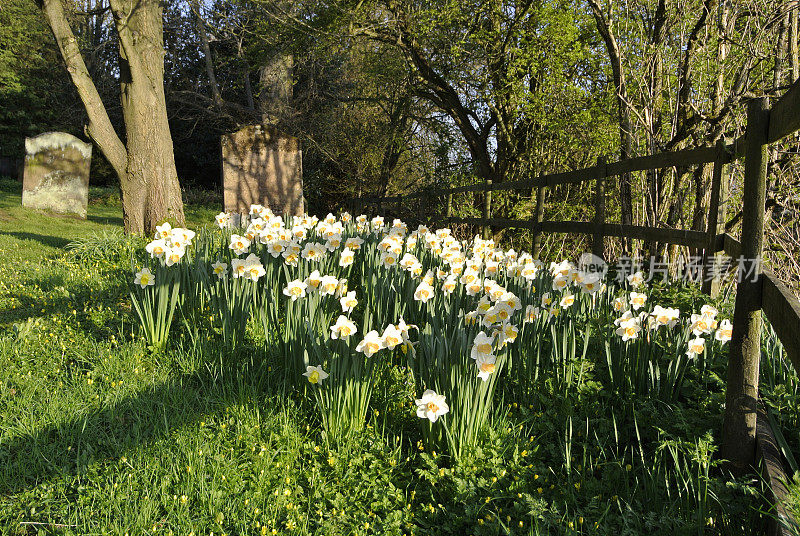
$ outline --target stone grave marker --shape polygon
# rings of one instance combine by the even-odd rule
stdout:
[[[23,207],[49,210],[62,213],[73,213],[85,219],[87,213],[88,191],[92,146],[69,134],[60,132],[49,132],[25,140],[26,154],[24,166],[22,203]]]
[[[279,132],[273,128],[260,125],[251,125],[233,133],[223,135],[221,139],[222,171],[222,179],[224,194],[224,211],[236,214],[248,214],[250,205],[256,204],[268,207],[277,215],[302,215],[305,209],[303,196],[302,173],[302,152],[297,138]]]

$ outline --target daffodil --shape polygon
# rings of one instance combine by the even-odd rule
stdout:
[[[447,404],[445,395],[439,395],[432,390],[428,389],[423,394],[421,399],[416,399],[415,402],[417,407],[416,411],[418,418],[428,418],[430,422],[435,423],[439,417],[449,412],[449,408]]]
[[[393,324],[389,324],[385,329],[381,337],[383,341],[384,347],[389,350],[393,350],[396,346],[403,343],[403,335],[399,329],[395,326]]]
[[[331,339],[346,338],[354,334],[358,331],[356,325],[346,317],[341,314],[334,325],[330,327],[331,333]]]
[[[332,295],[336,293],[339,282],[337,278],[329,275],[321,276],[318,288],[320,295]]]
[[[434,293],[434,288],[429,284],[423,281],[417,287],[414,293],[414,299],[426,303],[433,297]]]
[[[729,319],[723,319],[715,333],[715,339],[723,344],[731,340],[732,336],[732,325]]]
[[[644,306],[647,300],[647,295],[642,293],[631,292],[629,296],[630,304],[633,309],[637,310]]]
[[[492,355],[493,351],[494,335],[487,335],[484,331],[480,331],[476,336],[473,342],[471,353],[471,358],[476,360],[480,357],[484,357]]]
[[[346,293],[340,300],[341,307],[343,312],[348,313],[352,312],[357,305],[358,301],[355,296],[355,291],[351,291]]]
[[[366,357],[370,357],[384,347],[384,343],[383,340],[376,330],[372,330],[366,334],[363,340],[356,346],[356,351],[363,352]]]
[[[261,277],[266,274],[266,272],[259,258],[254,254],[250,254],[245,260],[244,272],[243,277],[255,282]]]
[[[298,280],[293,280],[295,281],[290,281],[284,289],[283,294],[289,297],[295,302],[298,298],[306,297],[306,290],[308,286],[305,282]]]
[[[135,274],[134,284],[140,285],[142,289],[146,288],[148,286],[153,286],[155,283],[155,277],[148,268],[145,267],[140,271]]]
[[[231,237],[231,241],[229,245],[229,249],[233,250],[234,254],[239,255],[247,252],[251,244],[250,240],[243,236],[232,234]]]
[[[704,353],[705,347],[705,340],[701,337],[696,337],[688,342],[688,348],[686,354],[690,359],[695,358],[700,354]]]
[[[339,267],[345,267],[349,266],[353,263],[354,259],[354,252],[350,248],[346,247],[341,253],[339,259]]]
[[[478,357],[475,362],[478,369],[478,376],[483,382],[487,381],[490,375],[495,372],[496,366],[496,357],[492,355],[482,356]]]
[[[217,276],[219,279],[223,279],[227,274],[228,270],[228,266],[225,262],[217,261],[211,265],[213,274]]]
[[[164,257],[165,253],[168,248],[165,241],[162,239],[156,239],[147,244],[145,248],[147,252],[151,255],[151,258],[156,259],[161,259]]]

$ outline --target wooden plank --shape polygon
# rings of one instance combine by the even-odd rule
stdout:
[[[603,227],[603,231],[606,236],[624,237],[638,239],[650,240],[693,247],[704,247],[706,243],[707,237],[706,233],[699,231],[677,229],[659,228],[652,228],[644,226],[640,226],[606,223]]]
[[[483,213],[483,217],[487,222],[491,222],[491,200],[492,194],[491,189],[492,181],[487,179],[487,189],[484,193]],[[488,240],[490,238],[491,230],[489,224],[484,224],[482,231],[482,236],[484,240]]]
[[[534,229],[536,224],[530,220],[507,219],[496,218],[492,219],[476,218],[462,218],[454,217],[446,218],[447,217],[438,219],[444,223],[459,223],[479,226],[490,225],[499,228],[519,228]]]
[[[713,162],[717,155],[717,149],[714,147],[701,147],[699,148],[687,149],[679,151],[659,153],[654,155],[639,157],[623,161],[612,163],[607,165],[607,172],[609,176],[638,171],[663,168],[677,166],[688,166]]]
[[[800,80],[797,80],[790,88],[775,104],[770,111],[769,126],[767,137],[767,143],[772,143],[781,139],[791,134],[800,129]]]
[[[725,173],[725,159],[726,155],[724,140],[717,140],[717,157],[714,162],[707,227],[708,243],[704,252],[702,265],[703,273],[702,291],[714,298],[718,296],[723,279],[720,268],[723,261],[723,255],[716,253],[716,242],[717,236],[724,233],[728,201],[728,178]]]
[[[543,221],[541,224],[541,231],[549,233],[564,233],[587,234],[592,234],[594,231],[594,224],[591,222],[567,221]]]
[[[762,308],[767,318],[774,329],[796,371],[800,372],[800,321],[800,301],[784,283],[767,270],[762,273]]]
[[[762,460],[762,473],[770,489],[772,502],[776,519],[771,524],[771,529],[766,533],[775,536],[788,536],[798,534],[800,527],[786,508],[789,493],[785,483],[792,479],[785,472],[780,451],[774,434],[770,426],[763,404],[759,401],[756,412],[756,455]]]
[[[606,195],[604,178],[606,174],[605,158],[599,157],[597,165],[599,173],[596,181],[595,202],[595,215],[594,220],[595,230],[592,239],[592,252],[594,256],[602,259],[604,255],[603,230],[605,222],[605,199]]]
[[[722,249],[727,255],[733,259],[738,259],[741,255],[742,248],[741,243],[729,234],[725,233],[723,236],[723,245]]]
[[[597,168],[597,166],[590,167],[568,172],[546,175],[538,178],[534,185],[551,187],[562,184],[575,184],[599,178],[602,171]]]
[[[749,470],[755,455],[756,410],[754,402],[758,398],[759,368],[761,353],[762,313],[762,290],[759,275],[763,248],[766,189],[766,175],[768,158],[766,138],[769,115],[765,98],[750,100],[747,110],[746,146],[743,192],[741,251],[738,269],[749,275],[738,279],[734,308],[732,337],[729,346],[726,388],[726,397],[721,456],[730,461],[732,472],[743,473]]]

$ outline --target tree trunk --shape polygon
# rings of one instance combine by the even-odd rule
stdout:
[[[106,157],[119,177],[123,200],[123,212],[126,233],[152,234],[156,226],[166,220],[182,226],[184,222],[183,203],[175,166],[172,141],[167,118],[163,79],[163,8],[159,0],[110,0],[119,41],[121,98],[126,135],[125,144],[116,133],[79,50],[75,36],[68,24],[62,0],[39,0],[39,5],[54,35],[69,73],[87,112],[89,122],[86,131]]]

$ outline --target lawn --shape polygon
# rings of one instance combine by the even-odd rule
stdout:
[[[287,386],[285,357],[252,319],[234,350],[221,343],[214,325],[197,318],[197,311],[179,310],[164,352],[146,344],[132,307],[128,288],[146,241],[122,238],[120,206],[107,191],[95,192],[86,221],[21,209],[18,182],[0,181],[0,470],[0,534],[173,534],[177,535],[322,534],[757,534],[764,528],[763,486],[756,475],[737,479],[725,473],[717,456],[724,396],[725,348],[701,366],[689,366],[681,390],[668,400],[634,391],[621,395],[607,378],[603,342],[593,335],[585,352],[568,357],[568,378],[554,369],[521,392],[519,383],[498,383],[497,409],[477,448],[457,456],[432,449],[414,411],[415,386],[403,364],[388,360],[377,379],[363,430],[331,442],[312,396]],[[648,291],[652,302],[676,305],[683,311],[698,311],[706,301],[695,288],[654,283]],[[187,207],[187,228],[213,227],[215,207]],[[726,303],[716,303],[723,316],[731,317]]]

